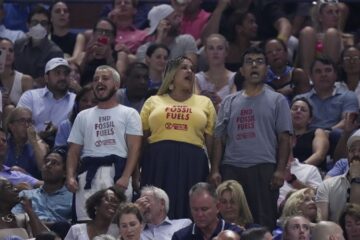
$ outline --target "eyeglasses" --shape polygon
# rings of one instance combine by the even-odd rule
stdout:
[[[16,119],[11,122],[14,122],[19,123],[23,125],[28,124],[30,125],[35,123],[34,122],[32,119],[28,118],[18,118],[20,119]]]
[[[110,37],[113,36],[113,30],[98,28],[96,28],[95,31],[96,34],[108,36]]]
[[[255,62],[255,65],[261,65],[265,64],[265,59],[263,58],[255,58],[257,59],[246,58],[244,63],[247,65],[253,65]]]
[[[344,59],[342,60],[347,61],[358,61],[360,58],[359,56],[346,56],[342,58]]]
[[[42,21],[36,20],[31,20],[30,23],[31,26],[35,26],[39,24],[43,26],[43,27],[47,27],[49,25],[49,21],[45,20],[40,20]]]

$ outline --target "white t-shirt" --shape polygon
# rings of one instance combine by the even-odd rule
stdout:
[[[127,159],[127,153],[128,151],[126,141],[126,135],[135,135],[142,136],[142,128],[140,116],[136,110],[122,105],[118,105],[110,109],[102,109],[95,107],[81,111],[76,118],[69,136],[68,142],[83,145],[82,157],[92,156],[93,157],[100,157],[113,154]]]
[[[84,222],[83,224],[76,224],[71,227],[65,238],[65,240],[89,240],[89,238],[87,230],[87,226]],[[116,224],[111,224],[108,229],[107,234],[108,234],[116,238],[119,236],[119,230]]]

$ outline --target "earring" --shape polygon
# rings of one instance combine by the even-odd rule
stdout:
[[[169,90],[173,91],[172,90],[174,89],[174,85],[172,84],[169,85]]]

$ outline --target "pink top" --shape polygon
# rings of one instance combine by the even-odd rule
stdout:
[[[123,29],[117,29],[116,39],[116,43],[121,43],[126,45],[129,49],[131,53],[136,53],[137,48],[146,42],[146,38],[148,34],[147,31],[138,29],[133,26]]]
[[[196,40],[200,38],[201,36],[202,31],[204,27],[207,22],[210,15],[211,14],[207,12],[202,9],[199,13],[195,18],[196,19],[190,19],[188,18],[184,15],[181,26],[181,30],[184,35],[186,33],[192,35],[195,39]]]

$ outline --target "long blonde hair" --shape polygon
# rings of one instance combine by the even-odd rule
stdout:
[[[189,60],[190,62],[192,61],[188,58],[184,56],[180,56],[180,57],[173,59],[172,59],[168,61],[164,71],[163,74],[163,80],[161,85],[157,93],[157,95],[163,95],[168,93],[172,90],[169,89],[170,86],[173,82],[176,74],[180,66],[183,62],[185,60]]]
[[[333,4],[338,6],[339,8],[339,2],[336,0],[329,1],[321,0],[317,0],[316,3],[317,4],[314,4],[310,11],[310,14],[313,25],[316,31],[320,31],[323,30],[320,23],[318,18],[322,10],[328,5],[329,5]],[[340,30],[340,15],[339,18],[338,23],[336,29],[339,30]]]
[[[240,183],[234,180],[229,180],[222,182],[217,188],[216,190],[219,200],[225,191],[229,191],[233,200],[239,207],[239,212],[238,214],[239,218],[238,220],[240,224],[244,226],[244,225],[253,223],[253,218],[247,202],[245,194],[243,188]]]

